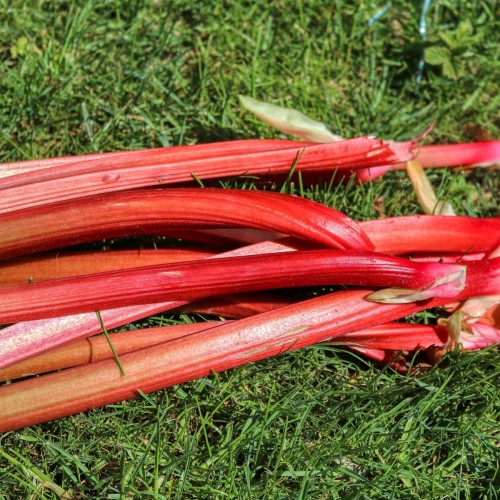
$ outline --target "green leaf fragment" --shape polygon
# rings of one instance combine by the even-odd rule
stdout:
[[[450,60],[444,62],[442,67],[444,76],[450,79],[455,80],[459,77],[459,72],[457,66],[453,64]]]
[[[440,37],[451,50],[452,48],[452,50],[457,48],[457,42],[455,37],[453,33],[451,32],[444,32],[439,35]]]
[[[395,287],[390,288],[386,288],[370,294],[364,299],[373,302],[388,304],[398,304],[411,303],[427,299],[433,296],[427,290],[419,291],[410,289]]]
[[[263,121],[286,134],[295,136],[307,141],[321,143],[336,142],[342,140],[342,137],[334,134],[322,123],[312,119],[300,112],[292,109],[285,108],[254,99],[250,97],[240,95],[239,98],[242,106]]]

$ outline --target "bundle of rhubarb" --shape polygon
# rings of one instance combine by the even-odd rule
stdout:
[[[0,431],[12,430],[105,405],[321,342],[337,343],[403,372],[414,366],[415,353],[420,352],[420,363],[430,365],[452,348],[477,349],[499,342],[498,308],[500,293],[500,218],[449,217],[451,208],[438,205],[421,167],[498,162],[499,142],[443,146],[418,146],[418,139],[400,143],[365,137],[339,141],[320,125],[302,116],[297,126],[297,112],[266,108],[264,119],[277,116],[279,129],[306,139],[300,142],[292,140],[250,140],[10,163],[0,166],[0,396]],[[175,186],[180,183],[240,175],[309,176],[336,171],[355,176],[360,182],[401,166],[407,168],[423,205],[446,215],[417,215],[358,222],[331,208],[297,196],[260,191]],[[108,335],[108,330],[166,311],[200,312],[218,320],[184,325],[131,330]],[[409,324],[403,318],[428,308],[442,308],[443,320],[434,325]],[[178,246],[139,251],[138,237],[151,234],[163,242],[176,242]],[[120,249],[104,251],[102,240],[124,238]]]

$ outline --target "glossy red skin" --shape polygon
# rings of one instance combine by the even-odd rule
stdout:
[[[367,167],[411,160],[414,141],[399,143],[364,137],[334,143],[320,144],[286,141],[276,143],[267,141],[264,146],[257,141],[249,141],[245,146],[245,141],[235,144],[230,142],[191,146],[181,146],[157,150],[127,153],[99,157],[86,161],[65,163],[19,174],[0,178],[0,214],[36,206],[89,196],[149,186],[158,186],[190,181],[195,177],[201,179],[219,178],[228,176],[255,175],[274,173],[288,173],[294,165],[302,171],[324,169],[329,171],[342,168]]]
[[[492,218],[477,218],[462,216],[454,216],[414,215],[412,216],[398,217],[366,221],[359,223],[375,245],[377,251],[392,254],[430,253],[437,252],[488,253],[500,245],[500,217]]]
[[[373,245],[358,224],[340,212],[320,204],[296,196],[254,191],[217,189],[170,189],[168,190],[140,190],[114,193],[17,211],[0,216],[0,258],[9,258],[68,245],[115,237],[156,233],[169,228],[248,227],[287,234],[313,242],[323,247],[352,248],[363,250],[373,250]]]
[[[369,252],[330,250],[311,250],[271,254],[211,259],[160,265],[54,280],[0,289],[0,323],[10,323],[114,308],[170,300],[183,300],[190,301],[216,295],[282,288],[325,285],[350,285],[376,287],[392,287],[416,290],[434,289],[436,282],[448,276],[463,273],[463,266],[431,263],[418,263],[405,259]],[[439,287],[439,294],[454,299],[457,293],[456,284],[448,288]]]

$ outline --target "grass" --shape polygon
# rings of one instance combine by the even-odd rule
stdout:
[[[370,27],[369,20],[384,4],[369,2],[221,2],[73,1],[0,0],[3,23],[0,27],[0,160],[6,161],[62,155],[279,135],[238,108],[236,95],[244,94],[301,110],[346,137],[369,134],[404,139],[423,130],[434,118],[438,122],[427,142],[467,141],[488,134],[498,138],[498,57],[496,5],[494,1],[434,2],[429,9],[427,47],[444,47],[443,32],[455,40],[460,22],[469,20],[472,30],[466,42],[454,46],[450,56],[456,70],[455,79],[446,77],[441,66],[426,64],[421,83],[416,82],[417,66],[425,48],[418,32],[420,2],[393,1],[387,13]],[[495,383],[500,367],[498,349],[471,354],[452,353],[435,369],[418,378],[406,377],[376,366],[342,350],[324,345],[293,353],[106,408],[0,436],[0,497],[5,498],[423,498],[497,498],[499,392]],[[288,192],[295,192],[337,208],[358,219],[417,213],[419,208],[404,173],[392,172],[374,183],[342,188],[329,186],[329,179],[313,187],[285,186]],[[452,202],[458,213],[476,216],[497,216],[499,175],[481,170],[472,174],[438,171],[430,175],[441,196]],[[190,321],[190,317],[164,317],[163,321]],[[252,189],[251,180],[240,183]]]

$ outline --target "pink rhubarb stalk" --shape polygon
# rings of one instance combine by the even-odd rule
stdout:
[[[440,168],[461,166],[465,168],[485,167],[490,168],[500,168],[500,141],[487,141],[483,142],[440,145],[428,145],[420,146],[416,151],[415,158],[419,161],[423,168]],[[346,181],[353,175],[358,182],[367,182],[375,180],[391,170],[406,170],[406,163],[396,163],[364,168],[357,168],[349,170],[341,170],[342,176]],[[322,169],[315,171],[311,169],[304,173],[302,180],[305,185],[316,184],[321,176],[324,180],[329,181],[335,170],[329,172]],[[283,181],[283,175],[276,177]],[[329,174],[326,178],[324,174]]]
[[[462,216],[450,217],[431,215],[414,215],[370,220],[358,223],[376,246],[375,251],[397,255],[410,255],[417,258],[435,255],[436,257],[453,253],[467,260],[475,260],[482,253],[488,253],[494,250],[500,241],[500,217],[480,218]],[[248,230],[226,229],[195,230],[180,232],[168,233],[173,236],[188,240],[208,242],[213,244],[224,243],[255,242],[259,240],[275,240],[279,235],[272,233],[255,232],[251,235],[246,234]],[[304,242],[286,240],[282,239],[280,243],[283,251],[287,251],[286,246],[290,245],[295,249],[312,247]]]
[[[437,168],[463,166],[476,167],[490,167],[500,164],[500,141],[486,141],[482,142],[453,144],[424,145],[418,148],[415,158],[419,161],[423,168]],[[352,174],[361,182],[365,182],[374,180],[383,175],[391,169],[402,170],[406,168],[404,163],[400,164],[388,165],[370,168],[352,170]]]
[[[96,313],[92,312],[42,320],[25,321],[12,325],[0,330],[0,368],[6,367],[74,340],[81,339],[100,333],[102,329]],[[107,329],[112,329],[143,318],[185,305],[183,301],[174,301],[136,306],[122,307],[101,312],[103,322]]]
[[[450,167],[466,165],[489,166],[500,162],[500,141],[486,141],[482,142],[442,145],[428,145],[420,147],[416,157],[423,167],[427,168],[440,167]]]
[[[136,164],[148,163],[152,165],[164,162],[198,160],[205,158],[217,158],[229,156],[247,155],[251,150],[255,153],[310,145],[310,142],[301,142],[288,140],[264,139],[243,140],[211,143],[194,147],[189,145],[125,151],[70,156],[12,162],[0,164],[0,178],[32,172],[47,168],[62,167],[66,168],[69,164],[88,162],[93,165],[99,162],[103,163],[112,159],[113,163],[125,162],[132,162]]]
[[[494,218],[477,218],[462,216],[449,217],[445,216],[414,215],[412,216],[398,217],[360,222],[361,226],[375,245],[376,251],[400,255],[417,253],[446,252],[474,253],[489,252],[496,248],[500,243],[500,217]]]
[[[464,350],[476,350],[485,348],[500,343],[500,328],[493,325],[477,322],[470,325],[470,330],[461,332],[459,342],[461,346]]]
[[[439,326],[402,323],[387,323],[363,330],[347,333],[334,338],[331,342],[335,344],[343,344],[350,347],[355,346],[373,349],[399,351],[403,350],[414,351],[421,349],[426,349],[431,346],[441,346],[447,343],[449,336],[446,328]]]
[[[60,347],[56,347],[40,354],[35,354],[24,360],[10,365],[6,368],[0,369],[0,381],[56,370],[91,362],[95,362],[113,356],[107,340],[104,336],[93,336],[67,343]],[[294,302],[289,295],[258,293],[260,294],[236,294],[201,300],[176,309],[172,313],[195,313],[235,319],[251,316],[289,305]],[[197,331],[214,326],[214,322],[209,322],[144,329],[140,331],[135,330],[111,335],[115,349],[119,355],[153,345],[184,336]],[[109,322],[109,312],[102,312],[102,316],[107,317],[105,323]],[[94,323],[97,315],[91,314]],[[128,313],[123,309],[124,315]],[[48,338],[48,343],[53,339]],[[28,325],[35,322],[27,322]]]
[[[468,260],[474,260],[479,258],[481,253],[489,253],[495,249],[500,242],[500,217],[479,218],[464,216],[452,217],[432,215],[414,215],[378,219],[358,222],[374,244],[377,252],[387,253],[395,255],[430,256],[434,253],[436,257],[443,255],[454,253]],[[196,230],[172,233],[173,236],[195,241],[207,241],[215,244],[218,240],[214,237],[222,237],[222,243],[256,242],[258,238],[268,240],[275,240],[278,235],[274,233],[254,233],[251,238],[239,229],[215,229],[211,230]],[[282,250],[286,251],[285,246],[289,244],[295,249],[307,247],[305,242],[294,242],[281,240]]]
[[[71,342],[65,345],[47,352],[30,358],[0,370],[0,382],[63,369],[86,364],[93,363],[114,357],[107,338],[102,335]],[[218,322],[195,323],[143,329],[110,334],[110,338],[118,356],[186,336],[223,323]]]
[[[440,326],[399,323],[387,323],[364,330],[353,332],[349,332],[334,338],[329,343],[354,347],[368,349],[399,351],[403,350],[414,351],[427,348],[431,346],[442,346],[448,342],[449,336],[446,328]],[[12,380],[28,376],[35,375],[100,361],[115,357],[105,336],[97,336],[72,342],[60,347],[0,370],[0,381]],[[186,336],[212,327],[222,325],[219,321],[143,329],[118,333],[110,335],[115,351],[119,356]],[[266,312],[263,307],[259,313]]]
[[[377,250],[384,251],[389,250],[402,253],[420,251],[425,252],[429,246],[436,251],[442,250],[464,252],[471,247],[471,243],[480,250],[489,251],[496,246],[491,243],[491,236],[500,233],[500,219],[479,219],[464,217],[410,216],[361,223],[377,243]],[[2,340],[0,344],[0,367],[8,365],[75,339],[88,337],[101,331],[100,326],[94,313],[89,313],[68,317],[24,322],[2,329]],[[160,302],[162,303],[127,307],[102,312],[105,323],[108,328],[113,328],[127,323],[183,304],[183,303]],[[304,242],[288,239],[272,242],[266,242],[232,252],[224,255],[246,255],[254,253],[291,251],[303,247]],[[458,232],[456,237],[447,233],[449,227]],[[480,289],[471,291],[468,296],[481,294]],[[426,231],[430,234],[431,238],[426,238]],[[486,272],[485,283],[489,280]]]
[[[88,337],[101,332],[101,326],[94,313],[83,313],[76,315],[42,320],[24,321],[7,327],[1,330],[0,340],[0,368],[49,350],[70,341]],[[151,304],[117,308],[100,312],[106,328],[111,329],[148,316],[186,305],[185,301],[170,301]],[[293,250],[297,246],[275,242],[266,241],[213,256],[212,258],[218,258],[230,256],[242,256]],[[296,239],[294,243],[302,241]]]

